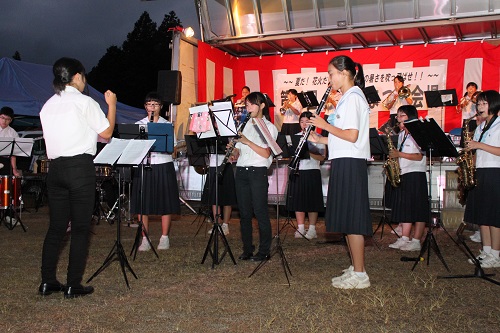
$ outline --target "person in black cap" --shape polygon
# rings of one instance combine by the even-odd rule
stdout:
[[[10,125],[12,123],[14,116],[14,112],[12,108],[8,107],[2,107],[0,110],[0,138],[18,138],[19,136],[17,133]],[[0,157],[0,162],[2,166],[0,173],[7,175],[21,176],[20,172],[17,168],[16,159],[15,155],[11,157],[9,163],[8,157]]]
[[[426,171],[426,157],[424,153],[417,144],[405,126],[405,122],[418,119],[417,109],[412,105],[405,105],[399,107],[397,114],[397,120],[400,130],[397,149],[393,149],[389,153],[390,158],[398,158],[401,173],[400,177],[401,181],[399,186],[392,189],[390,206],[392,210],[391,218],[393,222],[399,222],[402,227],[402,235],[395,243],[388,245],[391,248],[407,251],[421,251],[421,245],[420,240],[423,234],[425,228],[425,224],[429,218],[429,208],[427,184]],[[413,239],[410,241],[410,236],[412,224],[415,224]]]

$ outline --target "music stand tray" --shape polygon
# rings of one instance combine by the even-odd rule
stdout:
[[[377,103],[381,101],[381,100],[375,87],[373,86],[369,86],[367,87],[362,89],[363,92],[368,103],[371,104]]]
[[[307,92],[302,92],[297,94],[297,96],[302,106],[302,107],[309,108],[318,107],[319,103],[314,92],[312,91],[305,91]]]
[[[426,99],[427,107],[432,107],[455,106],[458,105],[458,100],[457,95],[455,89],[450,89],[446,90],[430,91],[425,91],[424,94]]]

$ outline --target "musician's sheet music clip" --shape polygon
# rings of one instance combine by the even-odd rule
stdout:
[[[319,103],[313,91],[308,91],[304,92],[301,92],[297,94],[297,96],[302,106],[303,107],[308,109],[311,108],[315,108],[319,106]]]

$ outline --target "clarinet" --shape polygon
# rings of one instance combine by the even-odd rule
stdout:
[[[305,129],[303,136],[302,136],[296,149],[293,157],[288,166],[288,168],[292,170],[296,173],[298,172],[299,162],[299,154],[307,140],[308,137],[314,126],[310,125]],[[323,96],[317,109],[315,113],[318,115],[320,114],[326,102],[333,86],[329,85]]]
[[[222,178],[226,167],[230,157],[234,149],[234,139],[231,140],[232,145],[228,148],[227,149],[224,158],[217,174],[219,176],[218,177]],[[250,118],[250,114],[248,114],[244,121],[241,124],[239,128],[238,132],[242,132]],[[241,136],[237,135],[236,139],[240,137]]]

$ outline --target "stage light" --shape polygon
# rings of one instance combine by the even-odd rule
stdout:
[[[192,37],[194,36],[194,32],[193,28],[190,27],[184,28],[180,26],[175,26],[177,27],[169,28],[168,31],[172,31],[181,32],[187,37]]]

